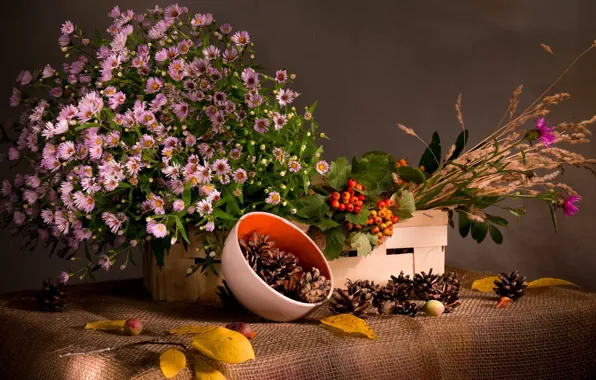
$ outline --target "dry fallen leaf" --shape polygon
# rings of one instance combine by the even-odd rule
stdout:
[[[542,42],[540,46],[547,52],[552,55],[554,55],[554,52],[552,50],[550,46],[543,43]]]
[[[578,285],[568,281],[560,279],[546,277],[548,278],[540,278],[532,281],[528,283],[528,288],[534,288],[554,286],[575,286],[577,287]]]
[[[475,290],[482,292],[492,292],[494,287],[495,287],[494,281],[499,279],[498,276],[491,276],[475,280],[472,285],[470,289]]]
[[[196,380],[226,380],[225,376],[218,370],[214,368],[202,358],[196,355],[195,360],[195,372]]]
[[[364,320],[353,315],[349,314],[341,314],[321,319],[320,322],[326,325],[340,330],[346,333],[352,334],[363,335],[371,339],[376,339],[377,337],[373,330],[368,325]]]
[[[237,332],[221,327],[217,327],[200,333],[193,336],[191,342],[194,347],[207,357],[229,363],[241,363],[251,359],[255,359],[254,349],[248,339],[243,335]]]
[[[496,306],[496,308],[506,308],[514,301],[510,298],[505,296],[500,298]]]
[[[123,329],[125,324],[126,320],[100,320],[86,323],[85,329],[100,330],[119,330]]]
[[[196,334],[211,330],[215,328],[217,326],[207,326],[193,325],[190,325],[186,326],[181,326],[177,328],[170,330],[170,334],[177,335]]]
[[[164,352],[160,356],[160,367],[163,373],[166,378],[172,378],[176,376],[182,369],[186,367],[186,359],[185,354],[175,348],[171,348]]]

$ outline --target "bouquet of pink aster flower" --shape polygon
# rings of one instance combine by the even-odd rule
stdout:
[[[14,222],[16,234],[22,235],[25,248],[41,240],[61,257],[74,258],[82,251],[89,263],[83,268],[62,275],[81,277],[119,262],[123,269],[131,259],[131,248],[148,239],[159,264],[170,245],[181,241],[186,244],[194,227],[210,238],[203,241],[207,252],[219,252],[223,243],[216,230],[227,231],[246,211],[265,210],[287,217],[296,212],[294,202],[309,192],[311,174],[327,172],[328,164],[320,159],[323,148],[315,143],[317,124],[313,118],[314,104],[301,115],[292,104],[298,94],[287,87],[296,76],[280,69],[272,77],[261,72],[261,68],[253,64],[254,46],[247,31],[234,31],[230,24],[217,25],[211,14],[189,15],[188,9],[176,4],[138,14],[115,7],[108,15],[114,20],[108,29],[111,38],[89,38],[69,20],[63,24],[59,43],[68,60],[60,67],[45,66],[42,70],[20,72],[10,102],[12,107],[23,105],[25,109],[15,129],[21,133],[8,149],[9,159],[27,161],[31,165],[28,174],[17,174],[13,181],[4,180],[1,189],[4,223]]]

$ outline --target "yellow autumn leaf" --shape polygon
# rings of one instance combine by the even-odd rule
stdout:
[[[251,359],[256,359],[252,345],[246,337],[238,332],[221,327],[214,328],[200,333],[192,337],[192,346],[208,357],[217,360],[229,363],[241,363]]]
[[[119,330],[123,329],[125,324],[126,320],[100,320],[86,323],[85,329],[100,330]]]
[[[475,290],[482,292],[493,292],[493,290],[495,286],[494,281],[499,279],[499,277],[497,276],[491,276],[475,280],[472,285],[470,289]]]
[[[177,335],[196,334],[211,330],[215,328],[217,326],[207,326],[193,325],[190,325],[186,326],[181,326],[177,328],[170,330],[170,334]]]
[[[196,380],[226,380],[225,376],[218,370],[214,368],[208,363],[200,357],[196,356],[195,359],[195,372]]]
[[[528,288],[550,287],[551,286],[577,286],[575,287],[579,286],[571,282],[565,280],[554,278],[539,278],[528,283]]]
[[[171,348],[164,352],[160,356],[160,367],[163,373],[166,378],[172,378],[176,376],[182,369],[186,367],[186,359],[185,354],[175,348]]]
[[[324,318],[319,321],[324,324],[340,330],[350,334],[354,334],[363,335],[371,339],[376,339],[377,337],[373,330],[368,325],[364,320],[353,315],[349,314],[341,314]]]

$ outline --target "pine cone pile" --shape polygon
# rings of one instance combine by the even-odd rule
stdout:
[[[238,240],[244,256],[251,267],[263,280],[275,290],[288,297],[302,302],[313,303],[323,301],[331,290],[330,281],[320,274],[319,269],[315,268],[305,272],[299,264],[299,259],[291,253],[283,251],[276,247],[274,241],[269,240],[269,237],[254,231],[250,236]]]
[[[496,286],[494,290],[499,297],[507,297],[515,301],[521,297],[525,294],[524,292],[528,285],[525,277],[520,276],[517,270],[509,273],[502,273],[498,274],[499,280],[495,280],[494,282]]]
[[[66,304],[67,292],[66,287],[63,283],[59,281],[55,283],[49,278],[48,281],[44,281],[42,289],[34,294],[34,298],[38,305],[41,311],[54,312],[62,311]]]
[[[413,280],[414,286],[413,285],[414,292],[418,298],[425,301],[432,300],[440,301],[445,307],[445,312],[452,312],[454,308],[459,305],[460,287],[460,283],[457,279],[455,273],[446,273],[442,275],[433,274],[431,269],[427,275],[424,271],[415,275]]]

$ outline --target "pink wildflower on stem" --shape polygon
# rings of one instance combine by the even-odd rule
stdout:
[[[538,132],[540,141],[548,148],[552,143],[556,142],[557,136],[552,132],[555,128],[548,125],[544,118],[537,119],[536,130]]]
[[[564,200],[562,205],[563,211],[566,216],[572,216],[576,214],[579,210],[579,208],[575,204],[579,202],[580,198],[578,195],[572,195]]]

